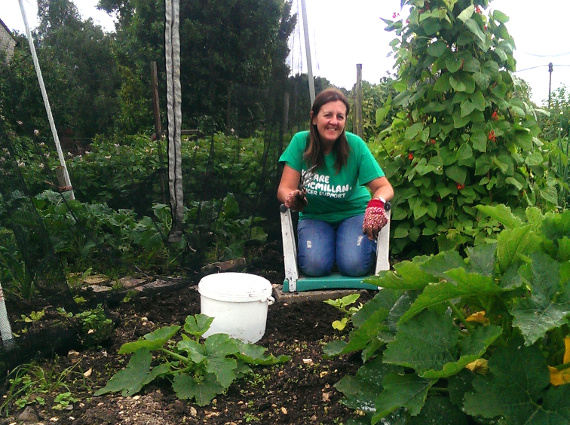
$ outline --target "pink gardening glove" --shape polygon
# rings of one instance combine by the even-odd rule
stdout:
[[[294,211],[302,211],[308,203],[306,196],[306,192],[299,190],[295,190],[291,192],[287,196],[284,203],[286,207]]]
[[[384,202],[376,198],[370,200],[365,211],[363,226],[363,233],[367,235],[370,240],[374,240],[377,239],[379,231],[387,224],[388,220],[385,208]]]

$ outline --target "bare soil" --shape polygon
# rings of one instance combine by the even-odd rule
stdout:
[[[338,401],[343,397],[333,386],[345,375],[355,373],[360,365],[358,356],[328,359],[324,357],[322,348],[325,343],[342,335],[330,325],[342,316],[335,308],[318,300],[299,302],[277,302],[269,307],[265,336],[256,344],[266,347],[269,354],[291,356],[291,361],[277,366],[256,368],[253,375],[235,382],[226,393],[220,395],[208,406],[200,407],[190,402],[178,400],[167,382],[151,383],[135,396],[123,397],[119,394],[111,394],[95,397],[94,392],[103,387],[114,373],[126,365],[128,357],[117,354],[120,346],[162,326],[184,323],[186,317],[200,312],[200,296],[197,290],[197,281],[173,291],[162,291],[139,297],[128,303],[118,303],[106,306],[117,321],[113,334],[103,347],[84,349],[80,347],[67,348],[58,354],[39,359],[39,364],[56,376],[66,369],[73,368],[65,382],[69,391],[78,401],[62,411],[54,409],[54,394],[44,394],[45,404],[32,406],[26,410],[10,405],[10,417],[0,417],[0,425],[19,423],[27,417],[29,423],[43,424],[98,425],[122,424],[127,425],[159,424],[168,425],[191,424],[227,425],[242,424],[345,424],[354,413]],[[263,268],[256,274],[265,275],[271,282],[278,283],[282,276],[270,268]],[[6,381],[0,388],[0,394],[6,394],[9,387]],[[362,293],[361,302],[371,298],[374,293]],[[19,317],[19,312],[12,311],[10,316]]]

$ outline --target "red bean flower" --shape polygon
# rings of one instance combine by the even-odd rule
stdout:
[[[497,111],[494,111],[492,114],[491,118],[496,121],[500,118],[499,117]]]
[[[496,142],[496,136],[494,131],[493,130],[488,133],[488,139],[494,142]]]
[[[465,187],[465,185],[464,184],[460,184],[458,182],[457,186],[457,189],[460,190],[464,189]]]
[[[414,156],[413,157],[413,153],[410,152],[408,155],[408,159],[411,160],[413,160]]]

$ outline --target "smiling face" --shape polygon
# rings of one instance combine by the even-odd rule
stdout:
[[[340,99],[323,104],[316,116],[312,115],[311,120],[312,124],[316,126],[324,149],[326,153],[330,152],[334,143],[344,131],[346,123],[347,107]]]

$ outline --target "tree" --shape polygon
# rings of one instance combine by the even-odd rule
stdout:
[[[70,0],[38,0],[38,11],[40,24],[34,38],[39,61],[55,121],[59,131],[70,134],[77,138],[92,138],[95,134],[109,132],[118,106],[116,94],[118,80],[112,50],[112,38],[90,20],[82,21],[75,5]],[[12,119],[22,121],[26,131],[30,134],[35,129],[40,129],[42,133],[49,134],[49,129],[40,91],[27,41],[24,36],[19,36],[15,55],[9,70],[1,76],[2,84],[8,97],[5,101],[6,112]]]
[[[397,193],[393,205],[393,252],[408,255],[420,252],[432,253],[440,249],[458,248],[467,243],[480,243],[496,231],[496,223],[483,218],[475,207],[480,204],[504,203],[514,209],[536,204],[546,209],[554,207],[557,202],[557,180],[550,174],[542,152],[536,113],[532,105],[516,96],[512,73],[516,64],[513,56],[514,42],[506,27],[508,17],[497,10],[487,12],[488,0],[407,0],[402,3],[411,6],[409,18],[405,22],[401,19],[385,20],[390,31],[396,31],[398,38],[394,45],[398,76],[394,86],[399,93],[391,104],[400,108],[388,129],[380,134],[391,155],[382,162]]]
[[[224,2],[197,0],[187,0],[180,3],[182,109],[186,129],[199,127],[208,131],[218,131],[234,128],[239,134],[246,135],[252,133],[266,117],[267,101],[286,77],[289,71],[284,64],[288,52],[287,39],[293,28],[294,19],[289,16],[289,4],[283,0],[235,0]],[[160,61],[159,74],[164,75],[164,65],[160,62],[164,55],[164,3],[157,0],[102,0],[99,4],[106,12],[119,14],[117,34],[117,58],[122,69],[134,74],[135,78],[125,81],[122,92],[135,93],[142,87],[148,87],[150,83],[148,68],[151,61]],[[152,115],[148,105],[146,122],[152,123]]]

